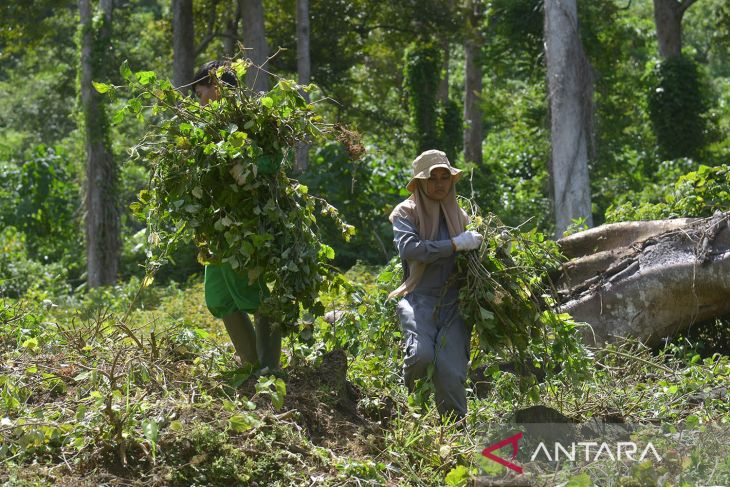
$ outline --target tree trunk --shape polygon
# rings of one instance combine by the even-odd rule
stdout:
[[[306,85],[310,83],[311,79],[310,40],[309,0],[297,0],[296,25],[297,23],[297,64],[299,83],[301,85]],[[308,166],[309,154],[309,149],[308,144],[302,142],[297,145],[296,152],[296,169],[300,172],[306,171]],[[309,101],[309,94],[302,91],[302,95]]]
[[[238,38],[238,26],[240,18],[240,6],[237,2],[237,7],[233,13],[232,17],[227,20],[223,40],[223,48],[224,54],[227,58],[231,58],[234,56],[236,47],[236,41]]]
[[[243,40],[246,56],[250,59],[253,64],[249,69],[246,76],[246,83],[248,87],[255,91],[267,91],[269,88],[269,75],[260,68],[266,69],[265,65],[269,54],[268,47],[265,36],[264,15],[262,0],[242,0],[241,5],[241,16],[243,20]]]
[[[676,0],[654,0],[654,13],[656,32],[660,56],[665,59],[681,55],[682,39],[681,24],[684,13],[696,0],[683,0],[679,2]]]
[[[174,86],[179,87],[182,94],[187,94],[191,88],[188,85],[194,81],[193,79],[195,68],[195,54],[194,35],[193,12],[192,0],[172,0],[173,20],[173,82]]]
[[[112,11],[112,0],[101,0],[99,4],[103,15],[97,36],[93,31],[92,18],[92,10],[90,0],[79,0],[79,9],[81,34],[80,79],[80,88],[84,122],[86,158],[85,211],[85,227],[87,254],[87,280],[89,288],[113,284],[116,280],[121,246],[119,212],[117,201],[117,186],[118,172],[114,162],[110,147],[107,117],[101,95],[92,87],[92,79],[104,79],[100,68],[109,64],[110,60],[93,56],[107,56],[110,51]]]
[[[588,149],[592,112],[592,80],[590,66],[584,54],[578,29],[576,0],[546,0],[544,5],[545,13],[545,41],[551,121],[551,156],[550,173],[556,225],[556,235],[560,237],[574,219],[584,218],[587,225],[592,227],[591,197],[588,167]]]
[[[438,91],[437,99],[444,108],[449,100],[449,73],[450,51],[449,41],[446,38],[443,42],[442,73],[444,74],[441,78]]]
[[[465,88],[464,111],[464,157],[466,162],[473,162],[480,166],[483,162],[482,153],[482,112],[479,106],[482,88],[482,78],[481,67],[478,60],[481,43],[479,33],[479,25],[480,15],[478,11],[479,5],[479,0],[468,0],[467,25],[464,47],[465,53]]]
[[[698,322],[730,314],[730,232],[727,224],[730,213],[718,213],[712,218],[620,223],[600,227],[562,239],[558,242],[566,253],[577,251],[578,256],[565,264],[562,285],[561,311],[569,312],[576,320],[590,324],[593,330],[585,329],[585,335],[589,343],[603,344],[619,337],[631,336],[653,345]],[[600,252],[593,255],[580,255],[593,246]]]

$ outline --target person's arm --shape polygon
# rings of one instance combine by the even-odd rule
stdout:
[[[455,250],[451,239],[443,240],[421,240],[418,234],[417,228],[407,219],[396,217],[393,223],[394,241],[401,258],[407,261],[415,261],[427,263],[431,263],[440,258],[451,256]]]

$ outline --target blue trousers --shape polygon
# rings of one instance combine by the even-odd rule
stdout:
[[[404,363],[403,372],[407,387],[412,390],[415,381],[426,376],[428,366],[434,363],[433,381],[437,408],[442,416],[449,413],[462,417],[466,414],[467,407],[465,385],[468,367],[470,346],[471,326],[467,326],[459,314],[457,296],[453,293],[446,297],[418,294],[417,290],[399,301],[397,309],[404,338]]]

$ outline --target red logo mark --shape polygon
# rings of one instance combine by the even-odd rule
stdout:
[[[499,442],[486,448],[482,451],[482,455],[520,474],[524,471],[521,467],[491,453],[496,450],[498,450],[506,445],[511,444],[513,445],[512,461],[516,458],[518,451],[518,442],[523,437],[523,433],[520,432]]]

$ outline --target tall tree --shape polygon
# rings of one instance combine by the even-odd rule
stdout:
[[[466,162],[474,162],[481,166],[483,162],[482,155],[482,141],[483,137],[482,118],[482,112],[479,104],[482,90],[482,75],[479,60],[479,53],[481,45],[480,27],[482,4],[481,0],[468,0],[466,6],[466,26],[464,43],[465,61],[464,135],[464,157]]]
[[[698,0],[654,0],[654,13],[656,28],[656,32],[658,43],[660,56],[665,59],[681,55],[682,37],[681,23],[684,14],[689,7]]]
[[[112,284],[116,279],[121,247],[119,210],[117,199],[117,189],[118,171],[114,162],[109,137],[109,126],[104,104],[100,94],[93,88],[92,80],[104,77],[103,68],[110,64],[112,13],[112,0],[99,0],[100,21],[96,26],[91,22],[93,18],[91,0],[79,0],[79,11],[81,35],[80,76],[80,87],[85,135],[86,164],[85,211],[85,224],[87,255],[87,281],[90,288]]]
[[[189,84],[193,81],[193,77],[195,68],[195,55],[194,34],[193,11],[192,0],[172,0],[173,20],[173,82],[175,87],[181,87],[181,91],[185,93],[189,92]]]
[[[265,65],[269,55],[268,45],[265,37],[264,14],[262,0],[241,0],[241,16],[243,20],[243,41],[245,50],[245,55],[251,60],[254,66],[249,69],[246,76],[246,84],[252,89],[256,91],[266,91],[269,87],[269,76],[264,70],[259,69]]]
[[[587,225],[592,226],[591,196],[588,166],[588,147],[591,129],[593,85],[590,65],[584,53],[578,28],[576,0],[545,0],[544,7],[545,25],[544,30],[550,110],[551,144],[551,159],[550,164],[551,190],[554,207],[557,236],[561,236],[574,219],[584,218]]]
[[[297,32],[297,60],[298,80],[300,85],[306,85],[310,83],[311,79],[310,44],[309,0],[297,0],[296,24]],[[304,143],[300,143],[297,147],[296,152],[296,167],[298,171],[305,171],[308,166],[308,145]],[[309,101],[309,93],[303,93],[304,97]]]

